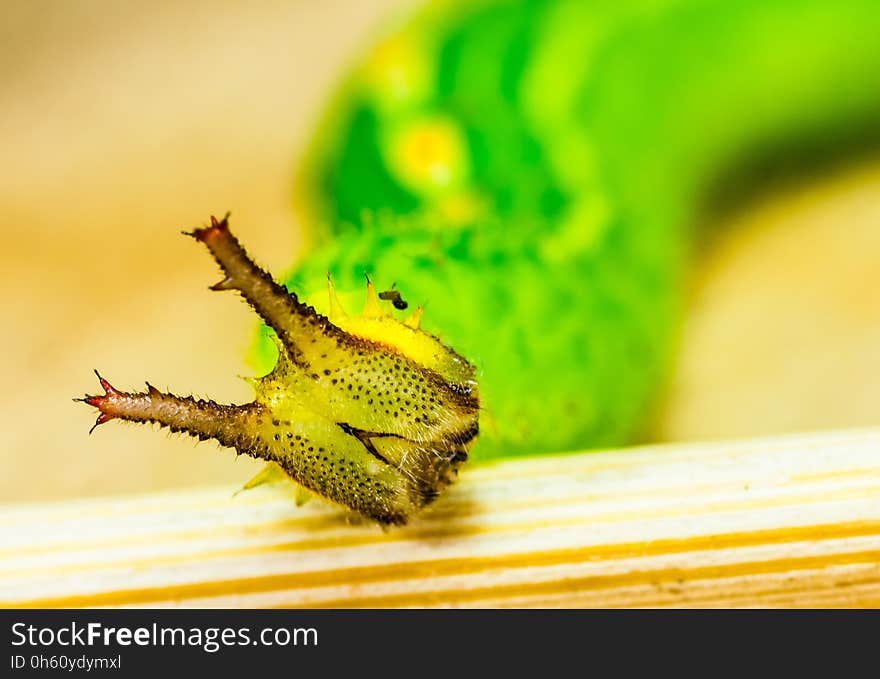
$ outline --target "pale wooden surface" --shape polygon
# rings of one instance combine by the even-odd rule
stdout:
[[[511,461],[466,469],[459,484],[411,526],[386,532],[373,525],[349,525],[335,509],[313,503],[297,508],[282,491],[261,489],[232,497],[232,488],[6,508],[0,514],[0,599],[3,606],[420,606],[880,606],[880,428],[751,441],[669,446]]]

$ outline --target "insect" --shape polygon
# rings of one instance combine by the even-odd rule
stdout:
[[[227,216],[189,234],[209,249],[225,275],[211,290],[237,290],[277,337],[278,357],[272,372],[254,382],[256,400],[245,405],[225,405],[163,393],[148,383],[145,392],[122,392],[98,374],[104,393],[80,399],[100,411],[95,427],[113,419],[156,424],[203,439],[211,439],[270,464],[263,476],[279,469],[303,487],[383,524],[400,524],[433,499],[452,481],[479,433],[479,396],[473,367],[453,350],[419,328],[420,310],[401,323],[383,308],[369,280],[363,314],[350,317],[342,308],[328,278],[330,317],[322,316],[253,263],[229,229]]]
[[[311,290],[328,270],[340,289],[354,289],[363,270],[395,280],[408,298],[430,301],[429,327],[479,366],[485,426],[474,460],[622,445],[644,436],[673,366],[687,279],[713,196],[735,194],[734,177],[745,192],[761,190],[763,177],[752,168],[791,171],[821,161],[820,148],[842,148],[880,126],[880,4],[874,0],[534,0],[431,3],[364,52],[336,96],[297,176],[298,209],[314,247],[294,265],[287,283]],[[271,346],[261,348],[267,363]]]
[[[105,394],[86,399],[101,410],[100,421],[115,417],[159,422],[267,459],[308,488],[384,523],[401,523],[449,483],[463,459],[537,454],[629,443],[643,432],[671,367],[682,306],[682,292],[705,204],[711,195],[750,166],[786,164],[785,150],[840,143],[880,121],[880,4],[873,0],[622,0],[614,3],[579,0],[432,2],[364,54],[334,99],[297,175],[297,207],[309,246],[284,282],[303,299],[276,285],[245,258],[223,220],[195,233],[222,264],[245,267],[214,287],[240,289],[276,334],[280,358],[269,340],[258,341],[254,361],[268,376],[258,381],[256,402],[231,408],[157,393],[127,394],[104,384]],[[367,312],[357,318],[342,314],[332,293],[329,319],[319,315],[305,301],[330,278],[340,293],[361,289],[365,270],[382,280],[397,280],[409,299],[432,300],[424,332],[379,313],[376,305],[407,306],[395,287],[378,295],[369,283]],[[406,379],[416,379],[428,401],[415,408]]]
[[[408,303],[402,299],[400,292],[398,291],[392,285],[392,289],[379,293],[379,299],[391,301],[395,309],[404,310],[408,308]]]

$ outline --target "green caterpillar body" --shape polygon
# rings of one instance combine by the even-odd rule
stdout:
[[[299,291],[321,290],[328,271],[339,290],[359,289],[367,271],[381,288],[394,284],[407,300],[426,306],[424,326],[477,364],[485,420],[476,457],[516,455],[625,443],[637,435],[669,367],[680,312],[682,282],[705,200],[727,174],[780,146],[796,150],[819,139],[824,144],[880,122],[880,5],[874,0],[626,0],[613,3],[553,0],[542,2],[439,3],[425,9],[381,42],[355,69],[335,99],[299,177],[295,199],[314,247],[296,264],[287,284]],[[259,361],[268,368],[272,352],[262,343]]]
[[[79,398],[99,411],[96,425],[115,419],[160,425],[221,444],[269,463],[247,486],[285,479],[382,524],[402,524],[441,493],[468,458],[526,454],[625,443],[637,435],[668,369],[681,305],[682,284],[705,199],[724,177],[782,143],[797,151],[810,142],[831,146],[857,131],[880,129],[880,4],[875,0],[620,0],[615,3],[552,0],[432,5],[378,45],[346,82],[329,113],[301,174],[297,198],[313,247],[283,286],[251,260],[223,218],[190,233],[217,261],[225,277],[211,289],[239,292],[275,336],[257,345],[264,376],[254,380],[254,402],[229,406],[158,391],[121,391],[99,376],[103,393]],[[361,315],[352,315],[351,293],[361,297],[366,273],[367,296]],[[410,303],[417,307],[405,320],[394,316]]]

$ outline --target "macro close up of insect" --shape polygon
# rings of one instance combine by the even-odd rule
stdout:
[[[160,2],[158,12],[136,2],[92,3],[76,0],[45,11],[23,5],[10,12],[0,138],[11,157],[0,183],[0,207],[10,235],[3,259],[10,331],[4,339],[9,388],[1,415],[8,442],[0,512],[0,603],[7,607],[717,607],[880,607],[880,5],[874,0],[479,0],[340,0],[329,3]]]
[[[270,373],[254,382],[258,399],[246,405],[229,406],[162,393],[148,383],[146,393],[121,393],[98,375],[104,394],[80,399],[100,410],[96,426],[114,418],[156,424],[203,439],[213,439],[246,455],[265,460],[269,465],[248,485],[253,485],[281,470],[304,487],[383,524],[402,524],[451,482],[479,434],[479,403],[474,368],[456,353],[419,329],[420,309],[400,323],[381,305],[373,284],[367,278],[364,314],[353,319],[343,310],[328,276],[330,318],[320,315],[255,265],[229,230],[228,215],[219,221],[212,216],[211,225],[188,234],[207,246],[226,276],[211,290],[237,290],[278,337],[278,361]]]

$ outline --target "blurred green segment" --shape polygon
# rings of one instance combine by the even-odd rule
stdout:
[[[323,282],[329,270],[340,290],[359,291],[365,271],[382,287],[394,284],[412,304],[425,304],[425,326],[479,365],[485,413],[477,457],[517,455],[623,444],[637,437],[668,372],[680,313],[681,284],[704,199],[729,172],[777,149],[824,144],[880,125],[880,4],[874,0],[629,0],[614,2],[561,1],[444,3],[428,6],[366,54],[340,90],[302,170],[298,189],[317,247],[296,264],[288,282],[296,290],[316,293],[311,301],[324,308]],[[263,341],[259,360],[265,369],[271,362],[271,348]]]

